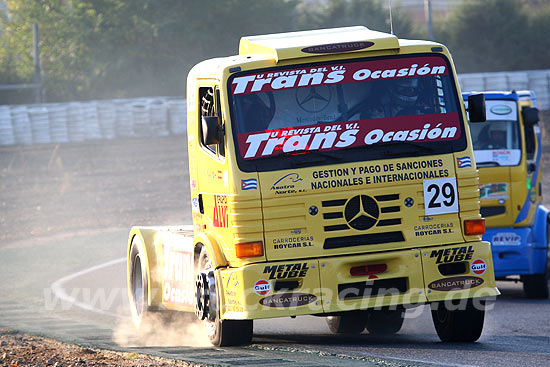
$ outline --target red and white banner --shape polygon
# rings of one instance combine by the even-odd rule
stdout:
[[[448,67],[444,58],[436,56],[387,59],[347,63],[340,63],[322,66],[286,69],[268,72],[260,72],[253,74],[235,77],[232,81],[232,95],[246,94],[279,90],[283,89],[358,82],[372,80],[377,80],[427,76],[432,75],[448,75]]]
[[[457,113],[431,114],[413,116],[405,116],[320,124],[269,130],[261,132],[244,133],[238,134],[238,143],[241,156],[245,159],[250,159],[273,156],[283,153],[312,150],[326,151],[402,141],[407,142],[449,141],[457,140],[460,136],[461,132],[458,112]]]

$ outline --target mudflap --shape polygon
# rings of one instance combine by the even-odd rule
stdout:
[[[421,256],[428,302],[474,298],[488,298],[498,296],[500,293],[496,287],[490,242],[480,241],[454,245],[442,246],[421,249]]]

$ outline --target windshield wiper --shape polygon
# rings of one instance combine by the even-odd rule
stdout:
[[[476,166],[478,167],[487,166],[493,166],[497,167],[501,165],[498,162],[494,161],[485,161],[483,162],[476,162]]]

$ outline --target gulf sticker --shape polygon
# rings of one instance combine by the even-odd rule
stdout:
[[[271,289],[271,283],[265,279],[261,279],[256,282],[254,286],[254,290],[256,294],[260,296],[264,296],[270,293]]]
[[[484,260],[480,259],[475,259],[471,264],[471,270],[474,274],[479,275],[480,275],[484,274],[487,268],[486,262]]]
[[[313,150],[326,151],[377,144],[405,141],[419,142],[442,141],[452,141],[457,139],[461,136],[461,132],[458,113],[447,113],[443,114],[429,114],[413,116],[402,116],[345,122],[339,122],[309,125],[301,127],[290,127],[282,129],[272,129],[261,132],[243,133],[238,135],[239,150],[243,159],[251,159],[278,155],[284,153]]]

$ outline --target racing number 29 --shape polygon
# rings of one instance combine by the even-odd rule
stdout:
[[[458,198],[456,184],[456,177],[451,177],[449,178],[444,178],[428,180],[423,181],[425,209],[425,215],[444,214],[458,212]]]

